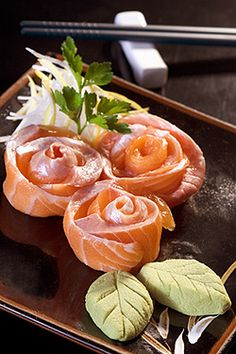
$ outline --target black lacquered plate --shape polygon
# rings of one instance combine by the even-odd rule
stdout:
[[[78,261],[69,246],[62,229],[62,218],[34,218],[23,214],[12,208],[1,192],[0,207],[0,308],[32,322],[99,353],[158,353],[155,349],[139,337],[132,341],[123,344],[109,339],[94,325],[84,307],[84,298],[89,286],[101,273],[93,270]],[[138,102],[144,107],[149,107],[151,113],[159,115],[181,128],[193,138],[203,150],[207,165],[205,182],[198,194],[192,197],[184,204],[173,209],[173,214],[177,225],[174,232],[163,232],[159,260],[174,258],[194,258],[209,265],[220,277],[236,258],[236,166],[235,162],[236,142],[236,127],[222,122],[214,118],[126,82],[115,77],[109,89],[119,92]],[[218,353],[232,337],[236,329],[236,277],[233,273],[225,285],[232,301],[232,307],[228,312],[214,320],[205,331],[197,343],[193,345],[188,342],[186,329],[183,336],[185,344],[185,353]],[[0,119],[0,136],[11,134],[17,124],[4,119],[10,111],[16,111],[20,106],[16,96],[27,91],[27,76],[23,75],[1,98]],[[167,341],[173,352],[174,342],[180,333],[187,325],[188,317],[170,311],[171,328]],[[1,187],[5,176],[5,171],[3,159],[4,147],[3,142],[0,146],[0,175]],[[156,330],[150,324],[146,330],[155,338],[160,339]],[[156,306],[154,316],[158,321],[158,313],[162,309]]]

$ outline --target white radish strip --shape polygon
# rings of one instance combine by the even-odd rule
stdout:
[[[5,136],[0,136],[0,143],[4,143],[8,141],[11,137],[11,135],[7,135]]]
[[[30,97],[32,96],[18,96],[17,99],[20,100],[26,100],[26,101],[32,98]]]
[[[65,62],[55,58],[45,55],[42,54],[28,47],[26,47],[26,50],[32,54],[33,55],[40,59],[44,59],[47,60],[52,63],[56,64],[64,68],[67,68],[67,66]]]
[[[22,116],[18,116],[17,114],[15,115],[10,115],[6,117],[7,120],[18,121],[16,120],[21,120],[24,118]]]
[[[27,75],[29,81],[30,93],[31,97],[35,96],[37,93],[37,87],[33,79],[28,75],[28,77]]]

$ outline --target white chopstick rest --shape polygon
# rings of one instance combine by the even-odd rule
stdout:
[[[168,68],[158,51],[153,44],[149,43],[140,42],[120,41],[121,46],[133,71],[134,76],[137,83],[141,86],[148,88],[161,88],[166,84],[168,76]],[[114,23],[118,25],[132,25],[146,27],[146,21],[144,16],[141,12],[137,11],[127,11],[125,12],[120,12],[115,16]]]

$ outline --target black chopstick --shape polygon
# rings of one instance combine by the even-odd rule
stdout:
[[[52,21],[28,20],[23,20],[19,25],[23,28],[29,27],[30,28],[40,28],[71,29],[79,29],[108,30],[112,30],[135,31],[140,32],[144,31],[159,32],[171,32],[178,33],[176,32],[187,33],[212,34],[232,35],[236,35],[236,28],[216,27],[185,26],[158,25],[147,25],[143,27],[131,25],[118,25],[111,23],[102,23],[80,22]]]
[[[112,30],[102,29],[101,30],[95,29],[64,28],[56,28],[52,27],[48,28],[40,27],[22,27],[20,34],[34,36],[43,36],[64,37],[68,35],[79,39],[98,40],[110,40],[114,41],[121,40],[142,41],[147,42],[154,42],[164,44],[200,45],[231,46],[236,46],[236,35],[230,34],[231,35],[222,34],[200,33],[172,32],[167,32],[145,31],[117,29]]]

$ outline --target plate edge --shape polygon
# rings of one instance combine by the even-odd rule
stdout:
[[[127,81],[113,74],[112,83],[116,84],[121,87],[142,95],[167,106],[175,109],[183,113],[190,115],[192,118],[204,121],[210,124],[231,132],[236,134],[236,125],[231,124],[213,116],[202,112],[176,101],[160,95],[154,92],[137,85],[133,83]],[[34,76],[34,69],[30,68],[14,83],[0,96],[0,108],[8,102],[12,97],[15,94],[27,84],[28,80],[28,76]],[[88,68],[87,64],[84,64],[84,69]]]
[[[87,345],[87,348],[93,351],[101,349],[99,353],[111,353],[106,350],[112,350],[112,353],[129,354],[132,354],[132,352],[126,350],[114,344],[110,344],[103,340],[88,334],[65,323],[56,320],[49,316],[39,312],[37,310],[33,310],[24,305],[18,303],[13,300],[4,297],[0,295],[0,310],[7,312],[12,315],[16,316],[22,319],[60,336],[65,338],[76,343],[76,344],[86,346],[86,343],[78,339],[81,339],[96,345],[100,345],[102,348],[94,348],[91,346]],[[51,327],[55,326],[56,328]]]

